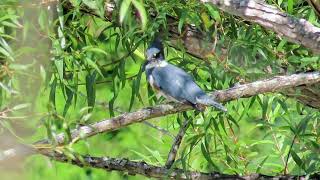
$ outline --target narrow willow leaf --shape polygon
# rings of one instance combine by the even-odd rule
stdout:
[[[95,104],[96,94],[95,89],[96,73],[96,72],[91,73],[93,74],[88,74],[86,77],[86,84],[87,100],[88,106],[92,108],[87,111],[91,112],[92,111]]]
[[[125,60],[121,60],[119,66],[118,71],[119,69],[119,77],[121,81],[122,85],[122,88],[124,88],[127,80],[126,79],[126,73],[125,75],[126,71],[125,66],[126,62]]]
[[[8,57],[11,61],[14,61],[14,59],[12,55],[6,50],[4,48],[0,47],[0,54],[1,52],[4,56]]]
[[[137,95],[140,89],[140,84],[143,71],[143,67],[141,66],[137,75],[137,78],[135,80],[136,84],[135,82],[135,86],[132,86],[135,88],[135,92],[137,92]]]
[[[135,86],[136,82],[134,79],[132,82],[132,90],[130,102],[129,107],[129,112],[130,112],[133,106],[134,102],[136,95],[135,97],[136,92],[136,88],[134,88],[136,85]]]
[[[288,9],[286,10],[290,13],[288,14],[292,14],[293,10],[293,0],[288,0],[288,4],[287,5]]]
[[[140,1],[136,0],[132,0],[132,2],[134,6],[137,10],[138,11],[140,20],[141,20],[142,30],[145,30],[147,23],[147,14],[145,9],[143,5]]]
[[[119,18],[120,23],[123,23],[124,19],[126,16],[128,12],[129,8],[131,4],[131,0],[123,0],[121,4],[120,10],[119,13],[120,20]]]
[[[60,80],[63,81],[64,77],[64,64],[62,59],[57,59],[59,60],[55,60],[54,63],[58,73]]]
[[[290,152],[293,159],[297,165],[301,168],[305,170],[304,163],[303,161],[298,155],[295,151],[291,150]]]
[[[212,160],[209,153],[205,147],[204,143],[201,143],[201,151],[207,161],[207,163],[208,161],[210,165],[214,167],[217,171],[220,171],[218,167]]]
[[[181,34],[183,26],[187,18],[187,14],[189,13],[183,11],[180,18],[179,19],[178,28],[178,32]]]
[[[12,56],[13,52],[10,46],[4,38],[0,37],[0,43],[3,48]]]
[[[114,72],[113,74],[113,78],[114,76],[112,84],[113,97],[109,102],[109,109],[110,115],[112,118],[115,114],[114,113],[114,103],[117,98],[119,90],[118,92],[117,87],[116,83],[117,83],[116,81],[118,80],[114,77],[116,77]]]
[[[87,46],[81,49],[85,52],[88,51],[97,53],[101,53],[105,55],[106,56],[108,56],[108,53],[104,50],[100,48],[91,46]]]
[[[161,156],[158,150],[153,150],[149,148],[146,146],[144,147],[148,150],[146,151],[149,151],[156,160],[161,164],[165,163],[164,162],[164,160]]]
[[[56,94],[57,80],[55,77],[54,79],[50,86],[50,92],[49,99],[50,105],[52,105],[55,110],[56,108]]]
[[[30,103],[26,103],[24,104],[20,104],[13,107],[12,110],[16,111],[17,110],[24,109],[28,107],[30,107],[31,104]]]
[[[99,74],[100,75],[102,76],[100,77],[104,77],[104,76],[96,63],[91,60],[90,58],[86,58],[86,62],[87,62],[89,66],[96,70]]]
[[[261,169],[262,168],[264,164],[267,160],[269,157],[269,155],[265,157],[261,162],[262,163],[259,163],[257,170],[256,168],[256,173],[260,173]]]
[[[65,88],[67,99],[65,103],[64,109],[63,111],[63,115],[65,118],[65,114],[66,116],[68,110],[71,105],[74,93],[73,90],[69,89],[71,88],[67,86]]]
[[[220,22],[221,22],[221,18],[218,10],[214,9],[211,5],[207,4],[204,4],[206,8],[207,8],[209,13],[210,13],[210,15],[215,21]]]

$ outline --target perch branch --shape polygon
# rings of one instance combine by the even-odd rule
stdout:
[[[131,124],[141,122],[153,118],[167,115],[185,111],[193,109],[189,105],[174,103],[169,103],[151,107],[147,107],[136,111],[128,113],[124,113],[118,116],[108,119],[103,120],[95,123],[83,126],[77,129],[71,130],[71,139],[73,143],[81,139],[90,137],[100,133],[113,131]],[[216,91],[212,93],[212,97],[221,102],[225,102],[245,97],[248,97],[264,93],[280,91],[288,88],[292,88],[305,85],[309,85],[314,84],[320,82],[320,72],[311,72],[307,73],[294,74],[287,76],[279,76],[269,79],[258,81],[251,83],[236,86],[226,90],[222,90]],[[61,133],[54,137],[54,141],[57,145],[61,145],[65,144],[65,134]],[[49,140],[45,139],[37,142],[32,145],[36,146],[48,145]],[[6,151],[13,153],[19,154],[18,149],[15,153],[15,149],[10,149]],[[5,157],[1,157],[1,159],[6,159]]]
[[[169,103],[151,107],[147,107],[136,111],[128,113],[124,113],[118,116],[100,121],[89,125],[81,126],[80,128],[72,130],[71,135],[72,140],[76,141],[80,139],[90,137],[99,133],[108,132],[127,126],[131,124],[141,122],[153,118],[167,115],[185,111],[193,109],[188,105],[176,103]],[[226,90],[220,90],[216,91],[211,94],[213,98],[220,102],[225,102],[241,98],[248,97],[264,93],[273,92],[279,91],[287,88],[291,88],[303,85],[309,85],[314,84],[320,82],[320,72],[311,72],[307,73],[294,74],[287,76],[279,76],[269,79],[258,81],[251,83],[240,85],[230,88]],[[65,144],[65,134],[61,133],[54,137],[56,143],[60,145]],[[43,140],[36,143],[37,144],[47,144],[49,140]]]

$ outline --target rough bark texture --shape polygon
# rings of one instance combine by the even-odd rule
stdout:
[[[261,174],[252,174],[247,176],[233,175],[223,174],[216,172],[207,173],[194,171],[185,171],[182,169],[177,168],[169,169],[163,167],[151,165],[144,162],[131,161],[126,159],[103,157],[81,156],[82,155],[76,156],[72,159],[61,153],[53,152],[40,152],[43,154],[57,161],[71,163],[80,167],[90,167],[102,169],[109,171],[117,171],[126,172],[131,175],[139,174],[148,177],[163,179],[169,178],[172,179],[192,179],[196,180],[219,179],[231,179],[247,180],[268,179],[272,179],[276,180],[281,179],[305,179],[305,176],[284,175],[276,176],[269,176]],[[320,174],[314,174],[309,176],[310,179],[316,179],[320,178]]]
[[[110,119],[103,120],[89,125],[86,125],[72,131],[71,136],[73,142],[83,138],[89,137],[103,132],[108,132],[127,126],[131,124],[139,122],[156,117],[164,116],[169,114],[173,114],[179,112],[186,111],[192,109],[192,107],[188,105],[173,103],[169,103],[167,104],[159,105],[151,107],[147,107],[130,113],[125,113]],[[278,76],[270,79],[258,81],[251,83],[236,86],[232,88],[226,90],[222,90],[216,91],[212,93],[212,97],[221,102],[225,102],[237,99],[239,98],[248,97],[264,93],[280,91],[287,88],[291,88],[299,86],[304,86],[314,84],[320,82],[320,72],[313,72],[309,73],[294,74],[289,76]],[[55,142],[60,145],[65,143],[65,134],[58,134],[55,138]],[[48,143],[47,139],[39,142],[35,144],[46,144]]]
[[[163,178],[167,177],[185,179],[218,179],[222,178],[231,179],[250,179],[273,178],[277,179],[290,178],[298,179],[298,176],[283,176],[271,177],[263,175],[255,174],[248,176],[241,177],[236,175],[225,175],[217,173],[209,173],[189,172],[185,173],[182,169],[174,169],[171,171],[164,167],[160,167],[149,165],[143,162],[135,162],[124,159],[118,159],[84,156],[80,158],[80,156],[75,158],[71,161],[65,155],[57,153],[52,153],[50,144],[47,144],[49,140],[43,140],[34,144],[33,148],[37,152],[53,158],[53,159],[64,162],[72,163],[79,166],[87,166],[97,168],[102,168],[106,170],[110,170],[125,171],[131,174],[140,174],[150,177]],[[80,128],[72,131],[72,141],[75,142],[83,138],[89,137],[100,133],[114,130],[155,117],[163,116],[183,111],[189,110],[193,107],[186,105],[171,103],[168,104],[145,108],[131,113],[125,113],[113,118],[105,120],[89,125],[83,126]],[[234,100],[243,97],[248,97],[263,93],[279,91],[289,87],[305,86],[320,82],[320,72],[314,72],[310,73],[295,74],[290,76],[280,76],[269,79],[241,85],[225,90],[217,91],[211,94],[219,101],[224,102]],[[21,155],[19,149],[12,149],[5,151],[0,155],[1,163],[6,163],[10,158]],[[65,134],[60,134],[55,137],[55,143],[62,145],[65,143]],[[27,152],[35,152],[31,150],[27,150]],[[320,175],[314,175],[315,179]],[[24,148],[30,149],[26,145]]]
[[[205,3],[210,3],[214,5],[220,9],[234,15],[240,16],[244,19],[254,22],[281,35],[282,35],[292,42],[296,43],[301,44],[318,54],[320,53],[320,28],[314,26],[309,22],[304,19],[299,19],[282,12],[275,7],[267,4],[261,1],[255,0],[200,0]]]

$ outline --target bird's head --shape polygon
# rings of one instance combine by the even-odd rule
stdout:
[[[160,39],[156,38],[151,44],[147,50],[146,51],[146,57],[147,61],[159,61],[164,60],[164,56],[163,47],[162,43]]]

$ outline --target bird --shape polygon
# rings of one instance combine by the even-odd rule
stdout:
[[[165,60],[163,44],[159,38],[156,38],[150,45],[147,49],[145,54],[146,60],[143,66],[143,69],[145,72],[147,80],[151,87],[159,94],[170,100],[181,103],[185,104],[189,104],[197,110],[202,111],[204,106],[211,106],[216,108],[224,112],[227,112],[227,110],[224,106],[217,102],[201,89],[191,76],[186,72],[182,69],[174,65],[169,63]]]

